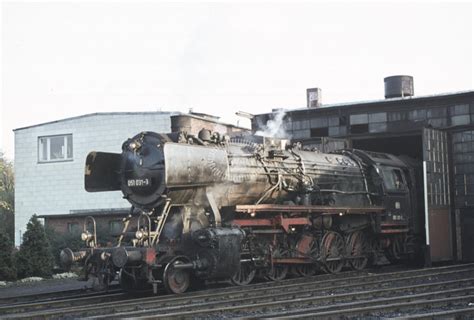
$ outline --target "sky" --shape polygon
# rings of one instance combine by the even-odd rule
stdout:
[[[245,126],[249,125],[248,120],[236,117],[235,112],[240,110],[255,114],[269,112],[274,108],[300,108],[306,106],[306,88],[321,87],[323,104],[383,99],[383,77],[405,73],[414,76],[415,95],[427,95],[473,89],[473,6],[471,2],[385,2],[247,3],[197,3],[85,2],[13,2],[3,1],[1,5],[1,71],[0,148],[10,160],[14,158],[13,129],[36,124],[94,112],[144,111],[195,111],[218,115],[225,121]]]

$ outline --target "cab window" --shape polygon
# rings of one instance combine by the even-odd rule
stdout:
[[[406,185],[403,178],[403,175],[400,169],[395,168],[391,167],[384,167],[386,168],[382,168],[384,184],[387,190],[394,191],[402,191],[406,190]]]

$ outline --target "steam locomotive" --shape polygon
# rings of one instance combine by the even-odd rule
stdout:
[[[233,139],[204,129],[196,136],[184,132],[167,134],[142,132],[122,144],[122,153],[91,152],[86,159],[85,190],[95,192],[120,190],[132,206],[131,213],[123,220],[123,229],[114,247],[98,247],[94,218],[87,217],[81,237],[86,247],[76,252],[65,248],[61,253],[61,260],[66,267],[74,263],[83,263],[87,278],[95,276],[104,287],[118,275],[121,286],[128,292],[152,287],[155,294],[161,286],[171,293],[183,293],[195,284],[206,280],[229,279],[236,285],[248,285],[256,276],[278,281],[289,275],[309,276],[320,270],[334,274],[345,267],[360,270],[372,263],[405,259],[417,253],[421,222],[417,214],[416,173],[408,159],[387,154],[350,149],[326,153],[303,148],[299,143],[291,144],[286,140],[253,136]]]

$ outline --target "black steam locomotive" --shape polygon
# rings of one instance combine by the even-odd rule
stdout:
[[[302,276],[312,275],[319,270],[334,274],[344,267],[360,270],[383,259],[393,261],[407,258],[416,253],[421,222],[418,218],[414,170],[405,159],[388,154],[345,149],[330,154],[302,148],[300,144],[289,145],[285,140],[252,136],[234,139],[203,129],[198,136],[182,133],[163,134],[143,132],[122,143],[122,154],[93,152],[87,156],[85,174],[85,189],[90,192],[122,190],[123,195],[132,205],[131,213],[123,222],[123,228],[115,247],[98,247],[94,218],[87,217],[82,237],[87,247],[76,252],[66,249],[60,255],[65,266],[80,261],[84,266],[87,277],[94,276],[105,286],[118,275],[122,287],[129,291],[152,287],[155,293],[160,285],[172,293],[182,293],[195,283],[205,280],[228,279],[239,285],[249,284],[256,275],[272,280],[284,279],[289,273]]]

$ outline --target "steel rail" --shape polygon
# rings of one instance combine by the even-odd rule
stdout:
[[[468,308],[463,308],[452,310],[447,310],[435,311],[427,313],[426,312],[422,313],[411,313],[410,315],[406,315],[402,317],[386,317],[386,319],[398,320],[411,319],[423,320],[426,319],[455,319],[456,316],[474,316],[474,305]]]
[[[321,308],[321,313],[315,309],[311,312],[296,311],[291,314],[283,312],[278,314],[255,317],[241,318],[242,319],[263,319],[267,318],[276,319],[302,319],[327,318],[337,316],[359,316],[361,315],[368,316],[370,312],[378,312],[379,314],[383,311],[395,311],[399,312],[402,310],[412,311],[414,307],[439,307],[459,303],[465,301],[464,306],[474,300],[474,287],[458,289],[449,292],[444,291],[414,296],[395,297],[391,301],[398,300],[402,302],[383,304],[386,300],[376,300],[368,302],[359,303],[360,307],[355,303],[351,305],[352,308],[344,309],[343,305],[336,305],[326,308]],[[444,297],[448,293],[453,293],[455,292],[460,294],[452,297]],[[425,299],[434,296],[441,297],[437,299]],[[408,301],[415,298],[420,298],[422,300]],[[467,288],[471,294],[465,295]],[[333,310],[324,311],[324,309],[337,309]],[[382,304],[376,304],[380,301]],[[406,317],[401,318],[406,320]]]
[[[204,297],[208,295],[204,292],[212,292],[214,294],[219,294],[219,292],[226,292],[230,289],[233,292],[241,292],[254,288],[265,288],[274,286],[275,283],[282,284],[286,284],[284,283],[295,285],[299,283],[304,283],[310,281],[335,281],[341,279],[345,279],[349,277],[366,277],[367,273],[375,270],[368,269],[361,271],[350,271],[337,274],[322,274],[304,278],[287,279],[276,282],[264,282],[243,286],[233,286],[226,283],[225,287],[210,289],[212,290],[202,290],[194,292],[190,292],[186,293],[186,296],[195,297]],[[162,300],[175,299],[175,296],[152,296],[144,299],[156,301],[157,299]],[[398,271],[399,272],[407,272],[406,268]],[[60,290],[54,293],[54,295],[61,294]],[[94,294],[100,295],[104,293],[103,292]],[[29,295],[29,297],[34,297],[37,295]],[[24,297],[25,296],[18,296],[13,298]],[[37,302],[37,304],[42,304],[42,302]],[[45,301],[49,303],[51,300]],[[36,305],[36,302],[31,303]],[[1,311],[6,309],[0,309]]]
[[[320,292],[323,290],[322,284],[326,284],[325,289],[335,289],[335,284],[343,282],[339,287],[342,288],[347,287],[347,282],[352,281],[349,285],[353,287],[356,286],[367,285],[368,277],[375,284],[379,284],[384,282],[388,282],[387,277],[391,275],[398,278],[389,281],[404,281],[410,279],[427,277],[445,274],[458,274],[461,272],[474,272],[471,265],[458,265],[454,266],[436,268],[375,274],[337,279],[332,279],[320,282],[304,283],[291,283],[273,282],[271,286],[251,286],[234,288],[220,292],[208,294],[201,292],[197,294],[189,294],[181,296],[171,296],[166,298],[158,299],[154,297],[142,299],[136,299],[121,303],[105,303],[95,307],[88,307],[86,311],[82,308],[77,307],[47,311],[40,314],[43,316],[57,316],[63,314],[76,312],[87,317],[98,315],[105,310],[113,309],[134,312],[137,308],[144,309],[148,307],[165,306],[169,306],[178,305],[181,309],[183,304],[188,304],[196,301],[200,298],[209,301],[214,298],[226,299],[241,296],[245,297],[251,295],[253,300],[266,294],[291,290],[291,288],[297,292],[305,286],[308,288],[314,287],[313,291]],[[19,316],[33,317],[41,315],[37,313],[27,313]],[[356,280],[361,282],[358,284],[353,284]],[[311,279],[302,279],[307,282]],[[416,273],[422,273],[417,276]],[[217,302],[213,300],[214,305]],[[382,280],[374,281],[381,278]],[[458,266],[462,266],[461,270]]]
[[[105,293],[106,292],[91,294],[86,294],[68,297],[64,297],[60,299],[56,299],[27,303],[19,303],[6,306],[0,306],[0,315],[18,314],[19,313],[32,312],[45,309],[76,306],[83,306],[89,304],[93,304],[102,303],[110,300],[111,301],[119,300],[127,296],[122,290],[118,290],[112,293],[111,292]]]
[[[64,290],[57,290],[34,294],[18,295],[0,298],[0,311],[2,306],[11,306],[16,304],[20,304],[32,302],[47,301],[53,301],[58,298],[60,299],[69,298],[79,298],[83,296],[101,295],[105,292],[92,291],[91,292],[92,288],[80,288],[82,289]],[[109,286],[113,289],[107,291],[109,293],[114,293],[122,291],[118,285],[113,286]]]
[[[317,296],[307,293],[303,296],[298,291],[293,295],[285,293],[268,297],[257,296],[242,299],[237,299],[225,301],[213,301],[197,305],[178,306],[173,308],[156,308],[144,310],[137,310],[125,313],[117,313],[110,315],[91,317],[93,319],[109,319],[118,317],[122,318],[131,317],[135,319],[142,319],[178,317],[196,317],[204,315],[216,314],[216,316],[235,317],[242,317],[241,311],[248,312],[252,310],[258,311],[277,307],[285,309],[288,307],[315,305],[323,303],[329,304],[337,302],[340,304],[319,306],[313,309],[322,310],[334,308],[338,310],[345,305],[340,303],[342,301],[353,301],[359,298],[371,299],[367,301],[349,302],[347,305],[369,304],[378,301],[386,302],[388,298],[395,299],[401,299],[398,297],[387,297],[383,299],[373,299],[384,293],[407,292],[412,292],[419,289],[441,288],[444,290],[434,292],[415,294],[406,297],[415,297],[418,295],[424,295],[428,296],[437,295],[442,295],[450,292],[463,293],[468,290],[474,294],[474,286],[458,289],[459,285],[468,283],[473,284],[474,278],[471,278],[468,282],[461,280],[442,282],[412,286],[396,287],[367,291],[357,291],[348,293]],[[273,318],[281,316],[287,318],[292,315],[299,317],[307,311],[277,311],[266,316]],[[454,289],[446,290],[448,284],[458,286]],[[320,293],[316,287],[312,293]],[[311,315],[316,315],[312,310]],[[263,316],[259,313],[258,318]],[[251,303],[254,301],[258,301],[258,303]],[[193,308],[200,308],[194,311]],[[251,315],[250,319],[255,318]],[[260,301],[270,300],[266,302]]]

